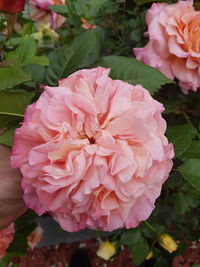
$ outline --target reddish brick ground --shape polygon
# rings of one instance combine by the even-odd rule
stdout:
[[[71,267],[70,263],[73,255],[75,251],[80,250],[76,256],[72,267],[134,267],[129,250],[125,248],[113,258],[109,261],[105,261],[96,256],[96,252],[98,248],[99,244],[98,240],[94,239],[85,241],[66,244],[60,244],[60,245],[37,248],[28,251],[27,255],[20,258],[15,258],[11,261],[17,263],[21,267]],[[175,257],[173,261],[172,267],[190,267],[195,264],[200,264],[200,242],[187,243],[187,248],[183,255]],[[154,266],[147,263],[142,266]],[[81,257],[82,262],[78,262]],[[87,261],[89,257],[90,265]]]

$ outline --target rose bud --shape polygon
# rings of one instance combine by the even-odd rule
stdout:
[[[161,234],[159,237],[158,241],[161,246],[170,253],[171,253],[177,250],[178,246],[177,244],[172,237],[168,234]]]
[[[25,0],[0,0],[0,11],[2,11],[8,13],[19,13],[23,11],[25,3]]]
[[[105,260],[109,260],[115,253],[116,255],[116,248],[114,244],[109,242],[110,241],[104,241],[106,242],[102,242],[100,245],[99,249],[97,251],[97,256],[98,256],[103,259]]]

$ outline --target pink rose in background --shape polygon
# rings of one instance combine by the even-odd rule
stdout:
[[[169,5],[162,3],[154,3],[151,8],[147,11],[146,20],[148,27],[149,43],[143,48],[135,48],[134,52],[138,60],[142,61],[146,64],[156,68],[162,72],[166,76],[171,79],[175,78],[179,79],[179,86],[182,88],[183,92],[187,94],[189,89],[195,91],[200,87],[200,11],[195,11],[193,7],[193,2],[189,0],[187,1],[179,1],[178,3]]]
[[[14,228],[14,224],[12,222],[12,224],[2,230],[0,230],[0,259],[4,257],[6,252],[6,250],[9,246],[10,242],[11,243],[13,239]]]
[[[65,19],[60,15],[52,11],[47,7],[50,5],[64,5],[66,1],[62,0],[31,0],[29,1],[30,11],[30,15],[32,20],[37,22],[40,24],[50,24],[51,28],[55,30],[61,26],[64,23]]]
[[[46,87],[38,101],[27,108],[22,126],[15,132],[11,163],[14,168],[20,168],[23,175],[22,185],[24,192],[24,199],[28,207],[34,210],[40,215],[46,212],[54,216],[64,230],[72,232],[87,228],[109,231],[124,227],[129,228],[136,227],[142,221],[147,219],[154,208],[154,202],[160,194],[162,185],[167,178],[172,167],[173,148],[165,136],[166,124],[160,113],[164,110],[161,103],[154,100],[146,89],[139,85],[134,86],[119,80],[113,80],[108,77],[109,69],[100,67],[92,69],[86,69],[78,71],[66,78],[59,81],[58,87]]]

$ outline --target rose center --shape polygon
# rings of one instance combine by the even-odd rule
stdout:
[[[92,138],[87,137],[90,143],[91,144],[95,144],[95,140],[96,141],[94,137],[90,137]]]
[[[86,134],[82,135],[84,134],[78,136],[80,137],[78,138],[83,139],[89,139],[87,140],[91,143],[89,144],[95,144],[96,140],[94,137],[88,137]]]

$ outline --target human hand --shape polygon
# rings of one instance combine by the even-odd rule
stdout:
[[[0,145],[0,229],[2,229],[7,226],[24,213],[26,209],[26,207],[22,197],[22,192],[21,187],[20,185],[22,176],[21,175],[18,169],[12,169],[10,165],[10,149],[2,145]]]

